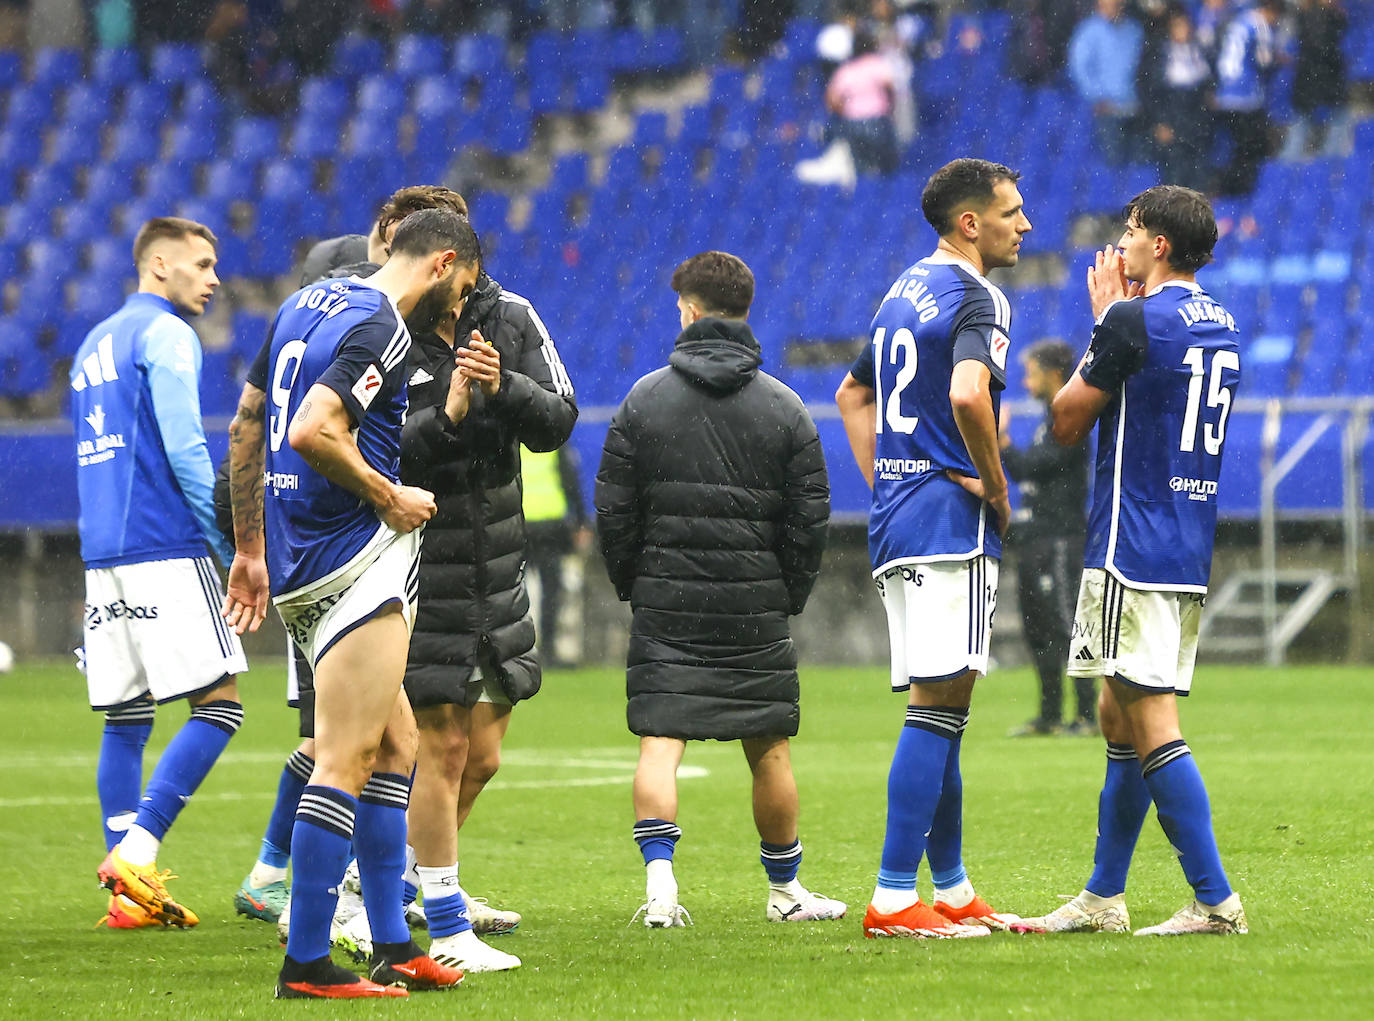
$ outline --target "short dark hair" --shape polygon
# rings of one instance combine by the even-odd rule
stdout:
[[[1027,349],[1023,357],[1026,361],[1033,362],[1043,370],[1057,373],[1060,378],[1067,381],[1071,375],[1076,364],[1076,354],[1069,344],[1056,338],[1051,338],[1036,342]]]
[[[1195,272],[1209,263],[1218,237],[1218,230],[1213,209],[1207,198],[1198,191],[1178,185],[1159,185],[1143,191],[1130,200],[1122,211],[1124,221],[1129,225],[1132,221],[1153,234],[1164,236],[1170,243],[1168,262],[1175,269],[1186,272]]]
[[[671,282],[672,289],[681,296],[698,299],[705,307],[703,311],[717,313],[725,318],[744,319],[747,315],[755,293],[755,281],[753,273],[741,259],[729,253],[714,250],[700,253],[682,262],[674,271]]]
[[[456,251],[458,263],[481,265],[481,250],[479,240],[467,218],[447,209],[430,208],[413,212],[400,221],[391,244],[392,255],[408,256],[422,258],[435,252],[451,249]]]
[[[921,203],[924,216],[939,235],[943,236],[954,231],[956,210],[971,200],[976,200],[986,207],[993,199],[995,186],[1002,181],[1017,182],[1021,176],[1020,172],[1002,164],[974,158],[960,158],[947,163],[929,178],[922,192]]]
[[[379,210],[375,229],[379,237],[384,238],[386,230],[392,225],[398,223],[412,213],[424,209],[447,209],[465,217],[470,213],[463,195],[444,186],[430,185],[419,185],[401,188],[392,194]]]
[[[209,242],[211,246],[217,249],[218,239],[210,228],[196,221],[179,217],[156,217],[145,222],[138,231],[133,244],[132,252],[135,266],[140,267],[151,246],[160,240],[178,240],[191,236],[198,236]]]

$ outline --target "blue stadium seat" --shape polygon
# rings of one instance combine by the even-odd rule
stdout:
[[[94,238],[105,236],[110,228],[110,210],[78,202],[65,205],[61,210],[61,228],[58,234],[70,244],[84,244]]]
[[[32,172],[25,183],[24,192],[24,202],[29,205],[54,210],[73,196],[75,192],[74,180],[70,169],[51,165],[42,165]]]
[[[1248,396],[1282,396],[1288,392],[1289,372],[1296,343],[1295,338],[1287,335],[1265,334],[1255,337],[1241,354],[1245,369],[1243,381],[1243,392]]]
[[[113,102],[109,89],[89,82],[80,82],[67,89],[63,102],[62,127],[67,128],[84,128],[96,135],[98,141],[100,127],[112,119]]]
[[[0,379],[0,394],[13,399],[29,398],[45,391],[50,380],[50,362],[45,353],[40,350],[32,330],[9,317],[0,319]]]
[[[51,91],[64,89],[80,80],[83,76],[83,61],[81,52],[76,49],[45,47],[35,51],[32,59],[29,80],[35,85]]]
[[[355,79],[381,70],[386,66],[387,56],[384,45],[377,39],[355,33],[350,33],[335,44],[331,63],[332,71],[346,79]]]
[[[217,203],[195,198],[186,198],[173,205],[176,215],[201,223],[210,228],[218,237],[223,238],[229,235],[231,231],[227,211]]]
[[[228,149],[235,159],[258,163],[275,156],[279,148],[280,129],[276,121],[269,118],[257,116],[242,116],[231,125]]]
[[[192,178],[191,167],[184,163],[168,161],[157,163],[147,167],[144,175],[142,194],[148,200],[170,208],[192,193]]]
[[[452,68],[463,78],[483,78],[506,70],[506,50],[503,41],[495,35],[475,34],[461,37],[454,44]]]
[[[271,322],[267,316],[239,310],[233,317],[231,329],[230,349],[243,361],[247,364],[255,357],[266,337]]]
[[[288,150],[292,155],[305,159],[320,159],[330,157],[339,149],[340,121],[328,118],[319,118],[303,113],[297,120],[292,130]]]
[[[68,340],[73,346],[85,332],[118,309],[123,303],[127,294],[136,284],[131,267],[124,276],[108,274],[83,276],[74,290],[68,309],[68,322],[72,327]]]
[[[181,84],[200,77],[204,70],[204,64],[199,46],[191,43],[159,43],[152,48],[149,64],[149,77],[151,81],[167,86]]]
[[[204,78],[195,78],[185,83],[178,107],[178,115],[181,123],[198,126],[212,136],[220,125],[224,110],[224,102],[218,91],[211,82]]]
[[[167,159],[186,164],[200,164],[212,160],[220,149],[215,132],[204,123],[189,121],[176,125],[172,130],[168,144]]]
[[[136,167],[152,163],[158,158],[160,150],[160,138],[157,130],[150,130],[149,125],[137,120],[131,120],[127,118],[114,127],[105,157],[109,162],[128,168]]]
[[[139,78],[141,74],[140,60],[137,51],[131,48],[99,48],[94,51],[91,62],[90,80],[96,85],[108,90],[121,88]]]
[[[205,172],[203,196],[209,200],[224,204],[239,201],[246,201],[257,193],[257,176],[252,163],[240,159],[230,158],[217,160],[208,165]]]
[[[123,121],[139,124],[149,133],[155,133],[156,129],[166,118],[170,111],[170,91],[159,85],[143,81],[134,81],[125,89],[121,109]]]
[[[425,35],[407,34],[397,38],[391,68],[408,82],[423,76],[437,74],[444,70],[446,62],[446,46],[442,39]]]
[[[0,132],[0,174],[9,179],[16,173],[34,168],[41,161],[43,140],[41,135],[28,129],[7,127]]]
[[[395,119],[381,118],[359,114],[348,126],[346,137],[342,150],[347,156],[358,157],[393,152],[398,145],[399,127]]]
[[[49,153],[48,164],[69,170],[94,165],[101,155],[101,136],[97,126],[85,125],[63,125],[53,131],[53,141]]]
[[[23,55],[17,51],[11,50],[0,50],[0,91],[6,91],[19,84],[23,79]]]
[[[341,119],[347,116],[351,105],[351,98],[348,87],[342,79],[334,76],[315,75],[308,78],[302,84],[299,96],[299,108],[301,112],[308,111],[313,116]]]
[[[92,168],[86,178],[83,200],[88,204],[109,210],[127,201],[134,195],[136,179],[124,168],[108,164],[102,164]]]
[[[53,119],[53,105],[52,94],[43,87],[35,84],[24,84],[11,90],[6,108],[5,124],[7,128],[30,131],[37,133],[45,129]]]
[[[359,116],[381,119],[396,120],[405,112],[406,102],[406,95],[404,87],[400,80],[389,73],[380,72],[363,77],[358,90],[356,108]]]
[[[121,239],[109,236],[93,238],[86,247],[86,262],[89,273],[93,276],[119,276],[126,273],[131,273],[133,268],[131,252]]]
[[[201,411],[203,415],[212,416],[231,415],[234,411],[243,386],[239,371],[239,360],[232,350],[207,348],[203,350],[200,384]]]

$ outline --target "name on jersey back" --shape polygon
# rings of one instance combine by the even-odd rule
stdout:
[[[1208,300],[1202,299],[1185,302],[1176,310],[1188,328],[1202,322],[1211,322],[1223,325],[1232,333],[1238,332],[1234,318],[1222,307]]]
[[[913,266],[909,271],[910,276],[899,278],[892,286],[883,299],[884,303],[900,296],[911,304],[920,323],[924,324],[937,317],[941,313],[935,298],[925,282],[916,277],[929,276],[929,271],[919,266]]]

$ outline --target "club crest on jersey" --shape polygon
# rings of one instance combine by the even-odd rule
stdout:
[[[999,368],[1005,370],[1007,355],[1010,344],[1009,338],[1000,330],[994,329],[991,335],[990,350],[993,360]]]
[[[369,364],[368,368],[353,386],[351,392],[363,410],[367,410],[377,394],[380,390],[383,380],[383,375],[375,364]]]

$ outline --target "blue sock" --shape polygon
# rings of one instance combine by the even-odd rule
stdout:
[[[374,943],[409,943],[410,936],[402,902],[406,856],[406,812],[411,782],[407,775],[374,773],[367,782],[358,801],[357,824],[353,837],[365,905]]]
[[[142,766],[144,749],[153,728],[155,707],[151,701],[140,701],[127,706],[107,711],[98,760],[96,780],[107,850],[112,849],[120,840],[137,813],[142,785]]]
[[[780,885],[789,883],[796,879],[803,856],[803,846],[798,838],[788,845],[781,845],[760,841],[760,858],[770,883]]]
[[[292,863],[291,916],[286,955],[300,964],[328,956],[330,949],[329,929],[338,899],[338,890],[350,857],[350,845],[358,802],[346,792],[324,786],[312,785],[305,788],[301,796],[292,837]]]
[[[1216,906],[1229,897],[1232,891],[1221,863],[1213,830],[1208,796],[1201,775],[1186,743],[1182,739],[1161,745],[1145,757],[1142,767],[1145,782],[1153,799],[1160,824],[1178,855],[1185,875],[1199,902],[1208,906]]]
[[[189,718],[169,743],[159,760],[140,802],[136,824],[161,840],[191,796],[196,791],[244,719],[241,703],[227,700],[219,700],[194,707]]]
[[[292,831],[301,794],[308,783],[315,764],[313,759],[297,749],[288,759],[281,773],[276,799],[263,837],[259,859],[265,865],[282,868],[287,866],[290,855]]]
[[[1106,775],[1099,799],[1098,828],[1094,859],[1094,871],[1086,886],[1087,891],[1101,897],[1114,897],[1124,893],[1129,869],[1140,832],[1151,802],[1151,795],[1142,775],[1140,764],[1131,745],[1108,742]]]
[[[664,859],[671,862],[674,856],[675,846],[681,835],[681,830],[676,824],[659,819],[651,818],[637,821],[633,828],[633,836],[640,848],[646,866],[650,861]]]
[[[940,797],[944,772],[954,731],[939,710],[908,705],[905,725],[898,740],[889,775],[886,832],[877,885],[889,889],[910,890],[915,888],[917,868],[926,850],[928,836]]]
[[[467,916],[465,903],[461,894],[454,893],[442,897],[426,898],[425,904],[426,918],[429,932],[432,939],[436,939],[466,931],[473,927]]]
[[[956,725],[957,731],[951,742],[943,776],[943,785],[930,830],[926,853],[935,889],[946,890],[958,885],[968,878],[962,859],[962,778],[960,768],[960,752],[963,734],[969,720],[969,709],[965,707],[929,707],[940,713],[944,719]]]

